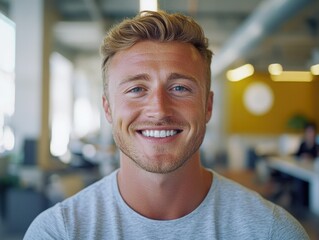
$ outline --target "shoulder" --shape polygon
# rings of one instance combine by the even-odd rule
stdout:
[[[274,204],[268,201],[256,192],[249,189],[237,183],[214,172],[214,181],[213,183],[215,190],[214,198],[221,204],[225,206],[226,211],[230,211],[242,217],[247,216],[251,217],[266,216],[268,215],[271,216],[275,206]]]
[[[108,199],[104,197],[112,195],[112,190],[113,190],[116,179],[116,172],[114,172],[107,176],[87,187],[82,190],[73,196],[69,198],[68,198],[60,203],[62,209],[75,207],[78,208],[90,206],[90,207],[94,206],[101,201],[104,201]]]
[[[28,229],[24,237],[24,240],[39,239],[63,239],[67,238],[67,233],[64,222],[61,210],[59,204],[57,204],[38,215],[31,224]]]
[[[285,210],[279,206],[275,205],[273,213],[273,218],[272,225],[270,229],[270,235],[271,239],[309,239],[309,238],[305,230],[297,220]]]
[[[223,196],[240,202],[242,201],[247,202],[253,201],[254,202],[258,201],[257,202],[261,201],[263,203],[268,203],[261,195],[256,192],[249,189],[236,182],[225,177],[215,172],[214,173],[214,183],[213,183],[216,190],[217,191]],[[273,207],[273,204],[269,204],[269,207]]]
[[[112,190],[113,186],[112,184],[116,178],[116,172],[115,172],[93,184],[71,197],[57,204],[41,213],[31,224],[25,236],[25,239],[39,239],[35,236],[41,236],[40,239],[47,235],[50,236],[54,236],[53,239],[60,239],[70,235],[71,237],[75,229],[75,225],[86,222],[88,227],[91,221],[95,221],[98,218],[102,217],[101,212],[105,212],[105,206],[109,205],[108,201],[117,201],[111,196],[114,194]],[[43,239],[52,239],[51,237],[45,238]]]
[[[228,222],[231,218],[231,224],[238,229],[238,234],[243,234],[244,237],[247,233],[252,234],[265,236],[269,236],[270,239],[308,239],[307,235],[302,227],[295,218],[282,208],[265,199],[259,194],[246,188],[241,185],[218,174],[214,173],[214,179],[215,183],[214,190],[215,205],[217,205],[223,222]],[[301,238],[296,238],[297,235]]]

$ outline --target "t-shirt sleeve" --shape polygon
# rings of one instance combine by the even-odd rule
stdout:
[[[271,230],[270,231],[270,239],[283,240],[287,239],[292,240],[306,240],[310,239],[306,232],[299,222],[292,216],[286,211],[280,207],[276,206],[274,208],[274,218]]]
[[[49,239],[47,240],[54,239],[68,239],[68,237],[63,218],[62,211],[59,203],[53,207],[43,212],[34,219],[34,220],[29,227],[23,239],[26,240]]]

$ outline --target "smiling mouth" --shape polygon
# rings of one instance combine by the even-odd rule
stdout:
[[[141,130],[143,131],[139,131],[143,136],[148,137],[159,138],[163,138],[170,137],[176,135],[181,132],[183,131],[181,130]]]

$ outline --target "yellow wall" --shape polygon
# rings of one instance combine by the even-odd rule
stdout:
[[[314,93],[312,94],[314,94],[315,106],[315,120],[317,125],[317,129],[319,129],[319,76],[317,76],[314,82],[314,91],[313,89]]]
[[[227,81],[226,88],[228,93],[226,101],[228,105],[226,110],[230,111],[227,114],[228,118],[227,127],[229,133],[263,134],[279,134],[293,131],[287,127],[287,122],[294,114],[302,114],[319,125],[319,81],[318,77],[311,82],[307,83],[295,82],[275,82],[270,79],[269,74],[258,73],[260,74],[254,74],[253,76],[238,82],[233,82]],[[244,107],[243,98],[244,92],[247,86],[255,81],[260,81],[267,84],[272,89],[274,97],[274,102],[272,107],[269,112],[260,116],[253,115]]]

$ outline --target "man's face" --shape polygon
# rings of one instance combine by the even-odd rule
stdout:
[[[205,135],[206,123],[210,120],[212,109],[212,92],[207,98],[206,93],[206,72],[204,60],[193,46],[189,44],[173,42],[169,43],[162,43],[150,41],[144,41],[136,44],[131,48],[118,52],[111,60],[107,73],[109,81],[108,98],[103,97],[103,105],[107,119],[112,125],[115,142],[121,151],[122,159],[121,164],[131,164],[133,160],[137,165],[148,172],[163,173],[171,172],[182,166],[189,160],[199,158],[199,148]]]

